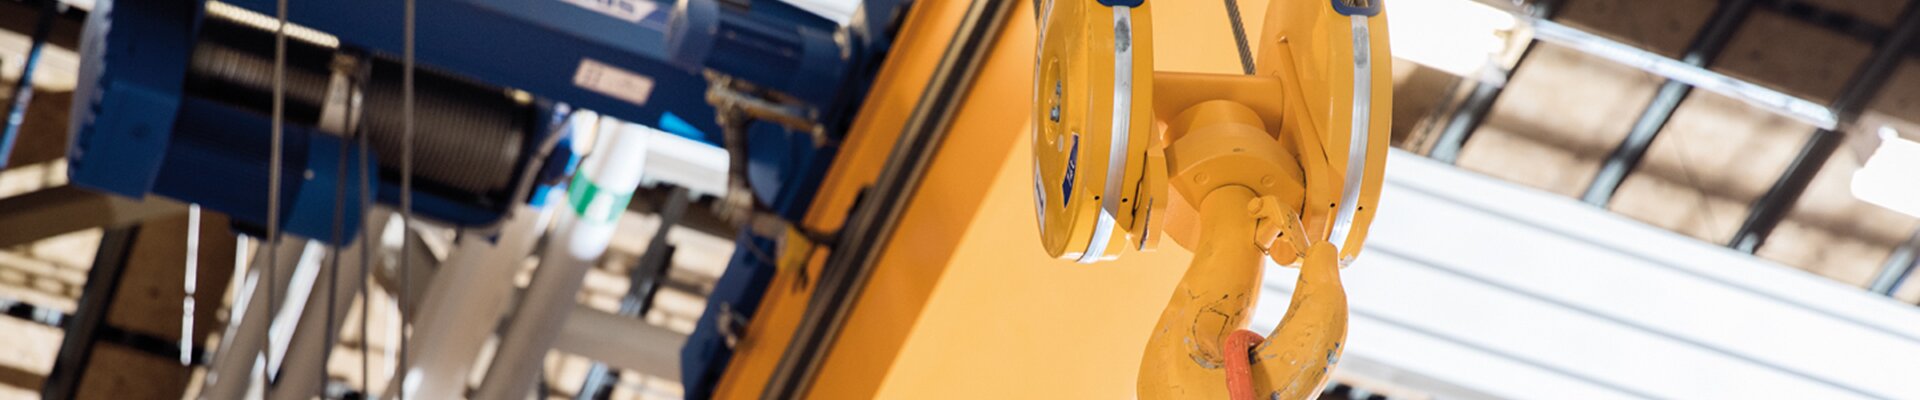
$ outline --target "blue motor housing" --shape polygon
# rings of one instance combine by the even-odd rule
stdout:
[[[516,203],[543,200],[532,187],[567,174],[572,155],[555,125],[562,104],[716,144],[722,142],[704,73],[720,73],[769,92],[777,101],[800,107],[825,135],[790,131],[776,124],[753,124],[746,142],[747,176],[760,203],[792,221],[804,217],[848,127],[852,124],[911,1],[867,0],[845,28],[773,0],[682,0],[671,24],[665,0],[642,0],[601,8],[598,2],[511,0],[416,0],[416,93],[412,201],[416,215],[461,226],[492,225]],[[249,226],[267,225],[271,154],[271,93],[263,82],[262,56],[270,68],[273,46],[262,47],[263,27],[218,14],[244,11],[271,27],[275,0],[98,0],[83,35],[81,76],[73,105],[69,171],[74,184],[130,197],[160,195],[203,205]],[[393,0],[291,0],[286,9],[290,22],[328,38],[288,37],[278,223],[287,233],[340,244],[357,237],[363,197],[393,205],[400,195],[397,56],[405,49],[403,7]],[[777,269],[751,253],[774,253],[774,239],[743,233],[730,266],[708,301],[746,319],[754,313]],[[717,334],[720,314],[711,309],[701,319],[683,354],[687,391],[693,399],[710,392],[733,352]],[[363,102],[339,101],[341,82]]]
[[[273,34],[229,16],[209,15],[205,2],[188,0],[101,1],[82,36],[83,65],[71,119],[70,174],[76,185],[137,198],[156,193],[233,216],[242,228],[267,226],[272,162]],[[399,201],[404,131],[402,99],[403,66],[390,58],[306,36],[287,38],[278,223],[286,233],[342,244],[357,235],[364,197],[391,204]],[[529,186],[552,180],[556,170],[540,165],[570,162],[572,153],[555,147],[552,102],[422,66],[416,72],[413,209],[417,215],[465,227],[494,224],[514,203],[529,201]]]
[[[790,221],[798,221],[803,219],[825,173],[838,149],[836,143],[816,143],[810,135],[789,131],[775,124],[755,124],[750,127],[746,176],[757,200],[768,207],[770,211]]]
[[[201,4],[184,1],[100,1],[89,17],[81,42],[82,61],[70,115],[69,171],[75,184],[136,198],[145,197],[158,175],[179,109],[186,70],[196,38]],[[112,19],[113,15],[137,15],[141,18]]]

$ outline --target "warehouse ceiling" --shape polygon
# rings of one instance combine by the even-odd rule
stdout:
[[[1484,121],[1460,150],[1457,166],[1579,200],[1665,82],[1663,76],[1544,40],[1536,43],[1517,67]],[[1720,94],[1695,89],[1678,107],[1651,143],[1642,162],[1621,184],[1605,207],[1616,213],[1713,243],[1729,243],[1758,202],[1785,172],[1816,130],[1814,126]],[[1867,156],[1859,139],[1883,124],[1900,126],[1920,119],[1920,63],[1909,50],[1839,151],[1820,168],[1805,192],[1756,255],[1856,286],[1865,286],[1919,226],[1914,218],[1856,199],[1849,190],[1851,178]],[[1719,56],[1708,61],[1707,69],[1820,104],[1831,104],[1874,51],[1874,41],[1892,31],[1904,2],[1896,0],[1763,1],[1758,1],[1731,34]],[[1688,48],[1724,2],[1711,0],[1563,0],[1552,20],[1672,59],[1685,59]],[[1425,152],[1462,101],[1473,81],[1402,60],[1397,65],[1396,144],[1417,152]],[[1897,295],[1910,303],[1920,295],[1920,285],[1908,285]],[[1528,41],[1519,38],[1504,50],[1512,58]],[[1528,1],[1516,10],[1536,6]]]

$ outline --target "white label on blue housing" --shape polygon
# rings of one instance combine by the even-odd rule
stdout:
[[[629,102],[637,106],[645,106],[654,87],[654,80],[650,77],[588,58],[581,60],[573,80],[576,86],[598,93]]]
[[[633,23],[637,23],[657,9],[659,4],[645,0],[558,0],[606,15]]]

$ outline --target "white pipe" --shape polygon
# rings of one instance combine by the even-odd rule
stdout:
[[[236,293],[245,295],[235,300],[232,312],[233,318],[209,367],[210,372],[204,382],[200,397],[204,399],[237,399],[246,395],[253,377],[257,376],[256,362],[261,350],[267,346],[262,340],[268,332],[268,321],[274,314],[264,304],[269,287],[261,284],[262,274],[268,266],[267,256],[270,252],[263,250],[256,252],[242,287]],[[287,295],[298,269],[311,266],[306,262],[308,253],[312,251],[308,240],[292,236],[283,236],[278,244],[281,256],[274,267],[273,292],[283,298]],[[276,300],[276,305],[284,307],[286,302]]]
[[[680,380],[680,351],[687,339],[687,335],[647,323],[643,320],[602,311],[583,305],[576,305],[571,311],[554,345],[555,350],[582,356],[603,362],[615,368],[671,380]]]
[[[294,332],[306,311],[309,299],[313,298],[324,267],[325,247],[317,241],[309,241],[304,251],[298,259],[299,264],[294,273],[289,288],[278,303],[269,332],[270,341],[268,349],[271,353],[266,366],[268,371],[278,371],[285,362],[285,357]]]
[[[360,252],[367,243],[380,243],[379,237],[383,230],[369,228],[364,235],[339,252],[338,275],[329,275],[333,262],[322,262],[313,292],[322,293],[332,289],[333,311],[331,321],[326,320],[326,296],[308,296],[304,308],[316,312],[301,312],[290,343],[284,357],[274,357],[280,366],[275,377],[275,384],[267,396],[272,399],[309,399],[319,394],[325,383],[324,377],[330,352],[338,339],[337,330],[341,327],[356,296],[362,289]],[[391,214],[383,209],[376,209],[369,214],[370,226],[383,226]],[[340,285],[334,286],[328,276],[338,277]],[[327,335],[329,326],[334,330],[335,335]],[[381,257],[371,257],[376,263]]]
[[[616,223],[642,174],[650,128],[602,118],[598,125],[598,142],[571,183],[564,210],[556,216],[554,233],[547,243],[537,270],[501,341],[500,347],[475,398],[504,400],[525,398],[532,392],[545,358],[576,300],[585,276],[593,264],[605,251],[614,232]]]
[[[514,287],[514,277],[552,216],[552,207],[535,208],[522,206],[516,209],[501,226],[497,235],[465,234],[443,265],[443,269],[454,273],[436,273],[426,289],[412,328],[412,336],[431,340],[417,340],[408,350],[408,389],[403,397],[397,395],[402,389],[397,385],[389,386],[386,391],[388,398],[446,399],[463,397],[466,393],[469,374],[482,349],[505,312]]]

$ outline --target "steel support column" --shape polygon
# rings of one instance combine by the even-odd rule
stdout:
[[[1830,107],[1840,122],[1836,129],[1822,129],[1815,131],[1784,173],[1752,207],[1750,212],[1740,228],[1728,243],[1729,247],[1742,252],[1754,253],[1791,210],[1821,168],[1844,141],[1846,131],[1881,90],[1890,76],[1906,58],[1914,44],[1916,34],[1920,34],[1920,2],[1909,1],[1901,13],[1898,24],[1891,33],[1876,44],[1870,59],[1862,65]]]
[[[1581,200],[1597,207],[1606,207],[1621,184],[1638,166],[1661,130],[1665,127],[1677,109],[1691,93],[1693,86],[1669,78],[1662,84],[1653,100],[1639,116],[1626,137],[1610,154],[1583,195]],[[1718,5],[1714,15],[1695,37],[1680,60],[1689,65],[1705,67],[1716,59],[1755,7],[1756,0],[1725,0]]]
[[[1519,67],[1534,50],[1538,42],[1530,39],[1512,64],[1503,66],[1504,79],[1496,83],[1476,81],[1470,93],[1452,113],[1428,154],[1428,157],[1448,163],[1456,163],[1465,143],[1484,121],[1503,91],[1504,87],[1512,78]],[[1534,3],[1529,13],[1535,19],[1547,20],[1552,18],[1562,0],[1540,0]]]
[[[106,327],[109,308],[117,295],[120,279],[125,270],[140,226],[107,230],[103,236],[74,314],[65,319],[65,334],[54,364],[42,388],[41,397],[45,399],[72,399],[78,393],[82,378],[92,357],[95,343]]]

